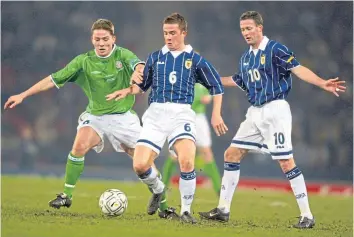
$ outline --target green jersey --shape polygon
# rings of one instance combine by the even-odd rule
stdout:
[[[59,88],[63,86],[68,82],[72,82],[80,86],[86,95],[89,101],[86,111],[94,115],[99,115],[119,113],[123,113],[129,111],[134,104],[136,98],[132,95],[129,95],[123,99],[116,101],[106,101],[105,96],[115,91],[129,87],[130,83],[130,78],[137,64],[144,63],[133,53],[127,49],[114,45],[112,52],[108,56],[104,57],[97,56],[94,50],[81,54],[76,57],[62,69],[52,74],[52,79],[56,86]]]
[[[192,105],[192,109],[198,114],[199,113],[205,113],[206,109],[206,105],[201,102],[201,98],[205,96],[208,96],[209,94],[208,90],[202,85],[198,83],[196,83],[195,86],[194,97],[194,101]]]

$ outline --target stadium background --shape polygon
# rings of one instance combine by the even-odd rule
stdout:
[[[2,2],[1,43],[1,96],[2,106],[10,95],[21,92],[49,74],[61,68],[75,56],[92,48],[90,37],[90,27],[97,18],[109,18],[115,25],[118,45],[130,49],[142,59],[150,52],[163,47],[162,25],[161,21],[166,15],[178,11],[187,18],[189,25],[187,41],[216,67],[221,75],[231,75],[236,71],[239,58],[247,47],[240,33],[239,26],[239,15],[248,10],[257,10],[263,15],[265,35],[286,45],[295,52],[300,62],[325,78],[339,77],[347,81],[348,91],[338,98],[293,77],[293,88],[288,99],[291,106],[293,118],[293,142],[296,161],[308,180],[317,180],[329,182],[338,181],[350,182],[352,178],[353,154],[353,106],[352,101],[353,89],[353,2],[347,2],[237,2],[104,2],[19,2]],[[71,148],[76,131],[77,118],[87,105],[87,100],[83,93],[76,85],[68,84],[59,91],[55,89],[29,98],[21,105],[14,110],[2,111],[1,122],[1,173],[16,173],[55,175],[64,175],[67,155]],[[213,149],[218,166],[222,173],[223,163],[223,152],[227,148],[239,125],[243,120],[249,105],[243,92],[236,88],[226,89],[222,113],[229,128],[227,135],[217,138],[213,132]],[[138,180],[132,171],[130,159],[124,154],[113,152],[111,147],[106,146],[104,152],[98,155],[92,151],[86,157],[85,177],[97,177],[123,180]],[[242,177],[285,179],[277,163],[268,156],[249,154],[242,163]],[[139,95],[135,107],[140,117],[147,107],[147,95]],[[157,161],[157,166],[161,168],[166,154],[166,148]]]

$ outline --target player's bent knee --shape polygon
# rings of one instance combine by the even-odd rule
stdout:
[[[133,167],[134,171],[138,174],[141,174],[145,172],[152,166],[154,158],[155,158],[157,154],[149,148],[144,146],[137,146],[135,149],[133,160]]]
[[[142,174],[146,172],[150,167],[150,165],[149,164],[145,162],[144,164],[144,162],[134,161],[133,163],[133,167],[134,171],[138,174]]]
[[[237,163],[241,161],[243,157],[247,154],[248,150],[240,148],[234,147],[229,147],[225,152],[224,157],[224,161],[229,162],[235,162]]]

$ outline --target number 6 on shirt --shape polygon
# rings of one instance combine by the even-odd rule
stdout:
[[[176,71],[172,71],[169,75],[169,81],[172,85],[176,83],[177,80]]]

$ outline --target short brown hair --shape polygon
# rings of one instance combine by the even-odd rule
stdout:
[[[103,29],[109,31],[112,36],[114,35],[114,27],[113,23],[109,20],[105,19],[100,19],[96,20],[93,24],[91,28],[91,32],[93,33],[93,31],[99,29]]]
[[[163,24],[178,24],[180,30],[188,32],[187,31],[187,22],[183,16],[178,13],[174,13],[168,16],[163,20]]]
[[[263,19],[260,13],[256,11],[248,11],[246,12],[245,12],[241,15],[240,20],[240,21],[243,20],[251,19],[254,20],[257,26],[259,25],[263,25]]]

